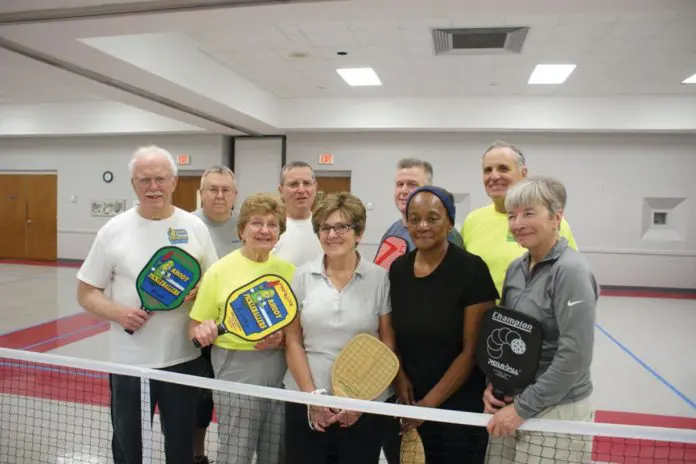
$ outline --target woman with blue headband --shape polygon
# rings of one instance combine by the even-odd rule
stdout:
[[[392,324],[396,337],[396,350],[401,362],[401,370],[395,382],[398,402],[418,406],[482,413],[484,409],[482,394],[485,388],[485,376],[475,363],[475,349],[480,318],[485,310],[492,307],[499,296],[487,266],[481,258],[449,243],[447,237],[455,222],[455,208],[452,195],[443,188],[424,186],[414,191],[407,200],[406,209],[408,232],[416,248],[393,262],[389,270],[392,311]],[[481,427],[403,419],[401,429],[417,427],[423,443],[428,464],[484,462],[488,438],[485,428]],[[398,463],[399,442],[398,433],[391,430],[385,442],[385,453],[390,463]]]

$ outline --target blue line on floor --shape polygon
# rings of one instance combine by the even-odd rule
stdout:
[[[679,390],[651,367],[631,351],[624,345],[598,324],[595,324],[598,329],[620,348],[630,356],[658,380],[671,390],[692,408],[696,410],[696,403]]]

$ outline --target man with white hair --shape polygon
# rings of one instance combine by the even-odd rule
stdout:
[[[487,148],[482,157],[483,182],[487,195],[493,200],[490,205],[473,210],[466,218],[461,229],[465,249],[471,253],[478,255],[486,262],[499,292],[502,296],[502,287],[506,271],[511,262],[526,252],[517,242],[509,230],[505,201],[508,190],[514,185],[527,177],[527,168],[525,158],[520,149],[511,144],[501,141],[496,141]],[[560,235],[566,238],[570,247],[577,249],[573,234],[564,217],[560,224]]]
[[[79,303],[86,311],[111,322],[109,337],[111,361],[116,363],[192,375],[203,375],[205,364],[200,349],[195,348],[187,334],[193,291],[178,309],[150,314],[143,310],[136,287],[136,278],[155,252],[165,246],[177,246],[196,258],[203,273],[218,259],[210,234],[204,223],[196,216],[173,206],[172,196],[177,184],[177,167],[170,152],[155,146],[136,150],[129,165],[132,185],[140,205],[110,219],[99,231],[78,274],[77,296]],[[150,421],[158,405],[164,438],[166,462],[170,464],[192,464],[194,456],[193,443],[199,389],[155,380],[141,382],[140,378],[113,374],[110,378],[111,414],[113,429],[112,451],[115,464],[130,464],[141,463],[143,455],[152,451],[143,447],[141,424]]]

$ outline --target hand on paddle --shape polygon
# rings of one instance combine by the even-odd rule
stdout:
[[[194,327],[192,331],[193,338],[197,340],[201,347],[205,347],[213,344],[218,336],[218,331],[217,326],[214,320],[208,320],[202,322]]]
[[[118,317],[117,322],[126,330],[134,332],[138,330],[152,317],[153,313],[149,313],[141,309],[129,307],[123,307]]]
[[[513,401],[513,398],[508,396],[504,398],[505,401],[498,400],[493,393],[493,388],[490,382],[484,392],[483,398],[484,408],[484,412],[490,414],[495,414],[500,410]]]
[[[278,348],[282,346],[284,342],[283,330],[278,331],[273,333],[264,338],[255,344],[255,350],[265,350],[274,349]]]
[[[412,383],[406,374],[401,369],[395,380],[395,388],[397,396],[396,404],[401,404],[417,406],[422,405],[422,401],[416,403]],[[425,421],[411,418],[400,418],[401,433],[412,428],[417,428]]]

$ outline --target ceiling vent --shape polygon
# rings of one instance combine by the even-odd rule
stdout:
[[[432,30],[435,50],[435,55],[470,54],[515,53],[520,53],[529,28],[525,27],[490,27],[486,28],[440,28]]]

